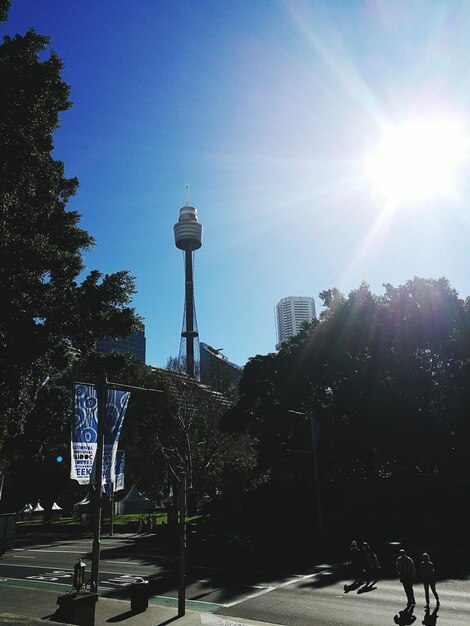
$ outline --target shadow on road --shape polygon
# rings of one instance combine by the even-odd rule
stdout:
[[[412,605],[411,607],[407,607],[394,616],[394,623],[403,626],[407,626],[413,624],[417,619],[415,615],[413,614],[414,608]]]

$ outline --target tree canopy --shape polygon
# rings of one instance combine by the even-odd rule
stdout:
[[[461,299],[445,278],[435,279],[415,278],[397,287],[387,284],[383,295],[377,297],[364,282],[346,298],[335,289],[320,293],[326,308],[318,321],[284,344],[278,353],[255,357],[246,365],[240,388],[240,400],[231,417],[231,427],[246,428],[257,438],[260,467],[279,467],[279,443],[289,439],[296,427],[289,410],[312,412],[321,422],[320,449],[320,470],[325,480],[351,476],[395,476],[405,472],[457,473],[466,470],[466,457],[469,451],[468,380],[470,365],[470,303]]]
[[[139,324],[139,318],[130,304],[135,289],[134,280],[126,270],[105,276],[95,269],[82,279],[83,253],[93,245],[93,237],[79,226],[80,214],[67,209],[68,201],[77,193],[78,179],[65,176],[63,163],[53,157],[53,133],[60,125],[60,114],[70,108],[70,88],[61,78],[62,64],[56,53],[49,48],[49,38],[30,29],[24,35],[6,36],[0,46],[0,204],[1,211],[0,228],[1,253],[0,266],[0,286],[3,301],[0,313],[0,445],[7,435],[14,436],[24,431],[26,422],[35,413],[35,403],[42,388],[53,375],[67,367],[76,353],[87,354],[95,349],[96,340],[103,335],[126,336]],[[0,17],[6,15],[9,3],[1,3]]]

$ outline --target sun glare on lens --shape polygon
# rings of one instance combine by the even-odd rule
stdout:
[[[456,175],[467,154],[468,142],[461,125],[450,120],[430,119],[410,122],[400,127],[392,127],[382,136],[376,151],[366,162],[366,176],[379,193],[388,201],[395,203],[415,203],[450,194],[454,191]]]

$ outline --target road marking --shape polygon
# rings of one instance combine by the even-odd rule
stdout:
[[[245,621],[241,622],[228,619],[224,617],[218,616],[209,613],[201,614],[201,624],[204,624],[208,626],[253,626],[253,622],[249,621]]]
[[[108,563],[119,564],[128,565],[135,564],[135,562],[131,561],[122,562],[118,561],[110,560],[101,560],[102,563]]]
[[[249,595],[230,603],[224,604],[222,605],[226,608],[229,608],[253,598],[266,594],[274,590],[276,588],[274,587],[269,587],[262,590]]]
[[[32,580],[13,578],[0,578],[0,583],[12,584],[15,586],[20,586],[34,588],[38,585],[44,588],[47,587],[54,589],[58,587],[62,590],[63,587],[70,589],[70,582],[69,584],[39,580]],[[109,591],[115,591],[115,588],[110,588],[100,585],[100,594],[102,590]]]
[[[75,554],[82,554],[83,556],[83,550],[79,551],[67,550],[59,550],[39,549],[29,549],[23,551],[27,552],[31,552],[52,553],[56,553]]]
[[[32,556],[13,555],[13,558],[24,559],[36,559],[36,557]]]
[[[213,605],[217,603],[212,602],[199,600],[192,600],[188,598],[187,597],[186,602],[190,602],[194,604]],[[166,600],[177,601],[178,599],[177,597],[167,596],[152,596],[149,598],[159,600]],[[221,606],[225,606],[226,605],[217,604],[218,608],[219,607]]]

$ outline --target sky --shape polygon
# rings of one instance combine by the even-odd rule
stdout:
[[[127,268],[136,279],[135,309],[146,319],[147,363],[161,366],[178,353],[183,314],[184,272],[182,253],[174,245],[173,226],[186,199],[185,184],[190,183],[190,204],[196,207],[204,230],[203,247],[195,254],[195,298],[200,340],[219,349],[232,361],[243,366],[251,356],[275,351],[274,306],[285,296],[313,296],[320,313],[319,292],[335,287],[347,294],[366,280],[374,293],[384,294],[383,283],[400,284],[414,277],[447,277],[462,297],[470,296],[469,138],[470,118],[470,3],[465,0],[366,0],[137,0],[13,0],[8,21],[0,27],[0,35],[22,33],[29,27],[52,38],[52,46],[64,63],[63,77],[71,86],[72,108],[61,115],[61,128],[56,132],[54,157],[64,161],[67,176],[77,176],[81,186],[68,207],[82,214],[81,226],[93,235],[97,244],[85,256],[86,268],[110,273]],[[394,128],[401,128],[406,142],[425,121],[416,159],[428,167],[422,182],[429,194],[414,194],[409,181],[422,180],[414,172],[414,145],[397,147],[394,163],[388,157],[377,174],[377,154]],[[461,144],[446,146],[433,133],[438,126],[446,139],[456,130]],[[443,183],[439,175],[453,159],[452,149],[460,157]],[[399,162],[401,174],[383,181]],[[427,158],[435,150],[434,171]]]

